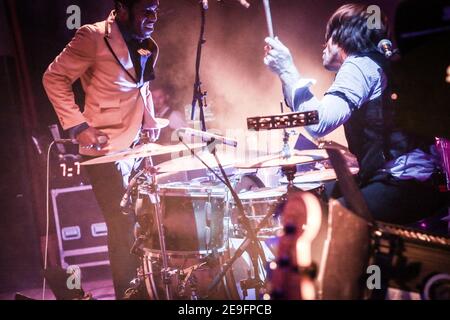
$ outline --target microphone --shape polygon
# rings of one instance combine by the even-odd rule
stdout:
[[[131,179],[127,187],[126,191],[123,196],[120,202],[120,206],[123,210],[123,214],[127,215],[130,213],[127,209],[130,201],[130,195],[133,189],[137,183],[139,177],[143,174],[145,170],[142,170]]]
[[[227,137],[222,136],[197,130],[189,128],[183,128],[175,130],[180,138],[182,135],[186,135],[203,138],[202,139],[203,141],[208,143],[213,141],[234,147],[237,147],[237,140],[227,138]]]
[[[202,6],[204,10],[208,10],[208,0],[201,0]]]
[[[386,39],[382,39],[378,44],[377,46],[378,50],[388,59],[391,58],[394,53],[393,46],[392,42],[390,40]]]

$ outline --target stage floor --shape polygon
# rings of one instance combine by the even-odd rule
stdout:
[[[81,269],[82,276],[81,285],[85,293],[91,293],[94,300],[115,300],[115,297],[113,285],[110,268],[109,266],[98,266],[96,267],[85,268]],[[35,287],[37,286],[14,291],[0,293],[0,300],[15,300],[16,292],[26,297],[37,300],[42,300],[42,287]],[[55,296],[47,284],[45,294],[45,300],[56,300]]]

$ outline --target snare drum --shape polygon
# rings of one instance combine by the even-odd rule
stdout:
[[[215,182],[206,181],[204,179],[191,182],[177,182],[159,185],[159,193],[166,246],[167,253],[206,254],[223,250],[226,242],[224,231],[224,223],[226,224],[225,200],[226,192],[224,186]],[[154,211],[154,206],[151,202],[152,195],[148,186],[140,186],[138,199],[139,207],[136,211],[139,222],[143,231],[147,233],[148,240],[143,247],[156,251],[160,250],[159,238]]]

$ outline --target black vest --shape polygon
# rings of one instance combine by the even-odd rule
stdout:
[[[366,182],[375,175],[376,171],[382,168],[386,162],[397,158],[417,148],[421,149],[425,152],[429,153],[429,147],[434,143],[431,138],[418,137],[403,131],[400,127],[396,125],[396,111],[395,102],[391,97],[392,92],[391,83],[390,67],[382,55],[377,53],[373,54],[365,54],[382,68],[388,79],[388,85],[381,96],[364,104],[360,108],[353,111],[349,120],[344,124],[345,134],[350,150],[357,158],[360,168],[359,176],[362,183]]]

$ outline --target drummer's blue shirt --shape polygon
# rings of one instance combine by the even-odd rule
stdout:
[[[349,56],[344,62],[337,74],[334,82],[327,92],[339,92],[341,96],[331,95],[325,95],[321,101],[314,97],[309,88],[314,81],[303,78],[286,90],[291,95],[286,97],[289,103],[296,112],[318,110],[320,122],[316,125],[306,127],[307,131],[315,138],[323,137],[345,123],[350,117],[353,111],[358,109],[366,103],[380,97],[386,86],[387,81],[386,76],[378,64],[368,57]],[[435,147],[430,145],[430,154],[418,149],[412,151],[386,163],[383,169],[395,177],[402,180],[413,179],[424,181],[430,178],[439,164],[439,157]]]

